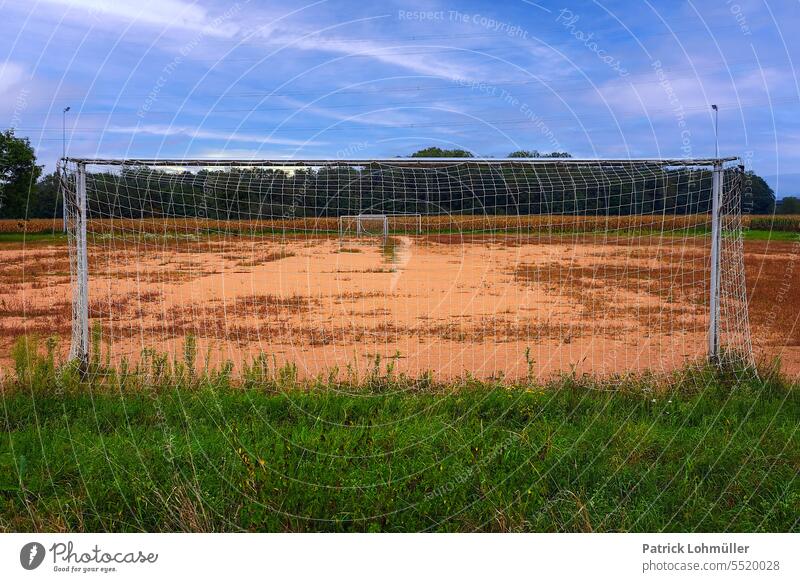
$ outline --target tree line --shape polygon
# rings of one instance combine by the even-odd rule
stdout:
[[[517,164],[455,164],[431,167],[375,163],[358,166],[324,166],[316,169],[248,168],[172,172],[151,168],[124,168],[118,173],[92,173],[87,176],[90,216],[130,218],[195,217],[223,220],[332,217],[369,213],[469,214],[492,215],[548,214],[626,215],[707,213],[710,209],[712,176],[710,170],[666,169],[647,167],[636,173],[629,166],[559,165],[536,166]],[[731,173],[730,179],[742,179]]]
[[[587,167],[548,166],[546,170],[517,166],[458,166],[423,170],[373,164],[362,168],[328,166],[314,171],[303,169],[291,172],[262,168],[174,173],[155,169],[130,168],[118,173],[93,173],[89,175],[90,209],[93,215],[126,217],[181,216],[216,218],[336,216],[370,211],[381,212],[512,214],[573,213],[594,214],[683,213],[708,212],[710,172],[658,170],[645,172],[633,178],[625,172],[616,174]],[[16,137],[12,129],[0,133],[0,218],[51,218],[63,216],[58,177],[55,173],[44,175],[28,139]],[[772,213],[775,208],[775,194],[760,176],[749,174],[747,209],[754,213]],[[432,147],[413,152],[412,158],[471,158],[476,156],[467,150]],[[508,158],[570,158],[569,152],[542,153],[536,150],[519,150],[509,153]]]

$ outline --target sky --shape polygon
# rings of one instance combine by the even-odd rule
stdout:
[[[565,151],[578,158],[709,157],[715,154],[713,103],[719,106],[719,154],[740,156],[746,166],[766,178],[779,196],[800,195],[800,15],[799,0],[738,0],[558,2],[518,0],[460,2],[319,0],[315,2],[150,0],[118,2],[95,0],[0,1],[0,125],[29,138],[48,172],[62,155],[62,121],[66,120],[66,150],[75,157],[266,158],[381,158],[403,156],[427,146],[466,149],[481,157],[503,157],[514,150]]]

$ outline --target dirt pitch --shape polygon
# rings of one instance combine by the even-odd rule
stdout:
[[[96,240],[90,248],[90,317],[103,325],[103,358],[138,360],[144,348],[155,348],[182,361],[187,334],[197,337],[198,365],[242,362],[263,352],[275,364],[295,363],[301,377],[348,369],[363,375],[377,362],[414,375],[430,370],[440,379],[462,375],[519,377],[532,373],[540,378],[563,372],[608,374],[643,370],[666,371],[703,358],[706,352],[708,279],[707,240],[648,237],[561,236],[557,237],[431,235],[392,237],[386,245],[379,239],[345,240],[327,237],[218,237],[195,240],[149,238]],[[9,365],[10,345],[22,333],[61,337],[60,350],[64,353],[69,336],[70,298],[67,250],[63,243],[6,244],[0,246],[0,339],[1,365]],[[754,341],[759,357],[781,356],[785,371],[800,374],[800,331],[797,326],[800,268],[794,268],[799,243],[746,242],[746,259]]]

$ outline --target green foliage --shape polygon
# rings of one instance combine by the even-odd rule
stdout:
[[[571,373],[544,385],[511,385],[468,378],[447,384],[437,384],[429,374],[415,379],[398,374],[390,363],[377,358],[361,380],[351,369],[342,379],[337,372],[302,384],[293,365],[280,368],[263,353],[247,365],[241,382],[233,382],[229,369],[186,371],[194,366],[193,348],[187,347],[181,362],[149,350],[140,364],[82,378],[74,369],[52,366],[55,344],[43,348],[31,339],[18,343],[14,352],[16,372],[2,384],[4,434],[0,444],[0,531],[676,531],[796,531],[800,486],[796,477],[800,446],[795,434],[800,413],[799,389],[773,372],[757,378],[692,368],[669,377],[642,375],[599,380]]]
[[[745,175],[745,195],[744,204],[750,204],[752,214],[772,214],[775,210],[775,193],[765,180],[751,171]]]
[[[25,218],[29,211],[29,196],[41,173],[42,167],[36,165],[36,157],[34,151],[27,138],[17,138],[14,134],[13,128],[0,133],[0,218]]]
[[[472,153],[466,150],[460,149],[444,149],[437,147],[429,147],[417,151],[410,155],[411,157],[418,158],[470,158],[474,157]]]
[[[50,173],[36,183],[34,191],[35,196],[32,198],[28,214],[28,218],[59,218],[63,216],[63,207],[59,185],[59,179],[56,173]]]
[[[543,153],[536,150],[519,150],[509,153],[507,158],[572,158],[571,154],[567,152],[558,152],[556,151],[548,153]]]
[[[77,367],[69,364],[58,367],[55,356],[58,344],[58,339],[53,337],[47,338],[44,343],[44,350],[42,350],[40,340],[34,336],[22,336],[16,340],[12,349],[15,376],[11,384],[7,379],[5,388],[11,387],[29,394],[42,394],[61,393],[68,387],[75,388],[80,385]]]
[[[781,199],[776,210],[776,214],[800,214],[800,198],[792,196],[788,196]]]

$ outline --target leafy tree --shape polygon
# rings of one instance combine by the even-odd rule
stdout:
[[[774,192],[764,179],[750,171],[745,178],[746,182],[747,202],[751,203],[751,210],[753,214],[770,214],[774,211],[776,198]]]
[[[470,158],[474,157],[472,153],[462,149],[453,149],[449,150],[436,147],[429,147],[420,150],[412,154],[411,157],[424,158],[446,158],[450,157],[455,158]]]
[[[27,138],[17,138],[14,134],[13,128],[0,133],[0,218],[25,218],[27,214],[28,199],[32,188],[41,174],[42,167],[36,165],[36,159],[34,151]]]
[[[507,158],[536,158],[540,157],[540,153],[536,150],[519,150],[509,153]]]
[[[800,214],[800,198],[792,196],[788,197],[785,197],[779,201],[778,205],[777,214]]]
[[[560,152],[542,153],[537,150],[519,150],[509,153],[508,158],[572,158],[571,154],[567,152]]]
[[[59,190],[59,180],[56,173],[50,173],[44,177],[36,184],[29,208],[28,217],[48,218],[63,217],[63,207]]]

